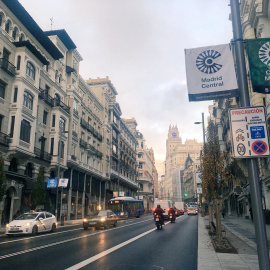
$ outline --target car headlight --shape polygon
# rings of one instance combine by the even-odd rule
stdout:
[[[101,220],[102,222],[106,220],[106,219],[107,218],[104,217],[100,218],[100,222]]]
[[[87,218],[86,220],[84,217],[83,222],[87,222]]]
[[[27,222],[29,223],[25,223],[23,226],[27,227],[31,225],[33,223]]]
[[[121,212],[120,215],[123,216],[124,214],[124,212]]]
[[[6,228],[10,227],[9,226],[9,224],[6,224]]]

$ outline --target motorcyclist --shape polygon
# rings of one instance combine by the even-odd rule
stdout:
[[[176,217],[175,213],[175,209],[174,208],[170,208],[168,212],[169,215],[172,214],[172,218],[174,221]]]
[[[161,207],[160,205],[157,205],[157,207],[154,211],[154,216],[159,215],[160,217],[160,221],[161,219],[162,224],[164,224],[164,217],[163,213],[165,212]]]

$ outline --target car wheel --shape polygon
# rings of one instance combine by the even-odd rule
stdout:
[[[112,225],[115,227],[117,226],[117,221],[114,221],[116,222]]]
[[[38,231],[38,227],[35,225],[32,230],[32,235],[37,235]]]
[[[54,224],[52,224],[51,232],[54,232],[52,233],[56,232],[56,225]]]

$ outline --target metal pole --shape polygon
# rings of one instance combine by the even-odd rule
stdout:
[[[203,143],[205,146],[205,129],[204,118],[204,114],[202,111],[202,121],[203,135]]]
[[[58,169],[57,178],[56,195],[56,203],[55,214],[57,221],[58,219],[58,185],[60,177],[60,159],[61,149],[61,145],[62,131],[60,125],[59,128],[59,141],[58,145],[59,143],[58,150]]]
[[[263,215],[262,202],[259,183],[259,175],[257,159],[253,158],[247,160],[249,181],[252,204],[253,214],[254,212],[254,221],[256,237],[259,264],[260,270],[270,270],[269,258],[269,254],[266,231]],[[243,42],[243,36],[240,16],[239,5],[239,0],[230,0],[232,17],[233,32],[235,47],[236,62],[238,79],[238,83],[240,98],[240,104],[245,107],[250,105],[245,61]]]

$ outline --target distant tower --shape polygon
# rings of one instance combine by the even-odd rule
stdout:
[[[167,157],[172,154],[176,152],[176,150],[177,146],[182,145],[182,139],[179,135],[179,132],[177,126],[178,125],[172,126],[170,124],[168,134],[168,139],[166,141],[166,157]]]

